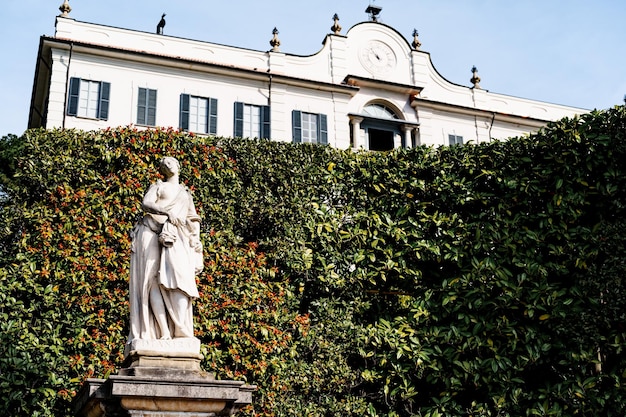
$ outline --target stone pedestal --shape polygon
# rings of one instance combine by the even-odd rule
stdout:
[[[126,346],[124,364],[118,375],[111,376],[107,379],[87,379],[74,402],[75,415],[83,417],[196,417],[228,416],[233,414],[242,407],[252,402],[252,392],[257,388],[238,381],[216,380],[213,374],[202,371],[199,364],[203,357],[199,354],[199,341],[194,338],[166,341],[156,340],[152,341],[138,340]]]

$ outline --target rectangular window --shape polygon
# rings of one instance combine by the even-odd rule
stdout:
[[[306,113],[300,111],[294,110],[292,114],[293,143],[306,143],[327,144],[328,142],[327,115],[323,114]]]
[[[246,104],[241,102],[235,102],[234,107],[234,137],[262,138],[269,139],[270,135],[270,107],[268,106]]]
[[[458,135],[450,134],[448,136],[449,140],[449,144],[450,146],[455,145],[462,145],[463,143],[463,137]]]
[[[243,126],[243,135],[247,137],[255,138],[259,138],[260,136],[261,127],[259,122],[260,118],[260,109],[258,106],[244,105]]]
[[[213,135],[217,134],[217,99],[193,96],[186,94],[181,94],[180,99],[180,127],[181,129],[199,133],[211,134]]]
[[[157,90],[144,88],[139,88],[137,114],[137,124],[139,125],[156,126],[156,112]]]
[[[96,119],[107,120],[109,107],[110,83],[99,81],[86,80],[72,77],[70,80],[67,111],[67,115]]]
[[[302,127],[301,134],[302,132],[302,143],[317,143],[318,130],[317,124],[318,118],[316,114],[305,113],[301,113]]]

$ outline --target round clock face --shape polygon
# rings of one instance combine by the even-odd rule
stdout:
[[[363,66],[369,71],[373,73],[383,73],[392,70],[396,63],[396,58],[392,49],[384,43],[379,41],[371,41],[360,50],[359,58]]]

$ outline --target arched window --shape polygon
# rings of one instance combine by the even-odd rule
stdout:
[[[368,116],[384,119],[393,119],[398,120],[399,118],[395,112],[390,108],[382,104],[374,103],[368,105],[363,108],[363,113]]]
[[[364,118],[362,126],[366,132],[367,138],[367,150],[384,151],[393,149],[395,146],[395,139],[400,133],[398,123],[401,119],[392,108],[380,102],[373,102],[365,106],[362,111]]]

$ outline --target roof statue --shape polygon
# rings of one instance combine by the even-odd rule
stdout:
[[[163,34],[163,30],[166,24],[165,18],[166,14],[164,12],[157,26],[156,33],[161,35]]]

